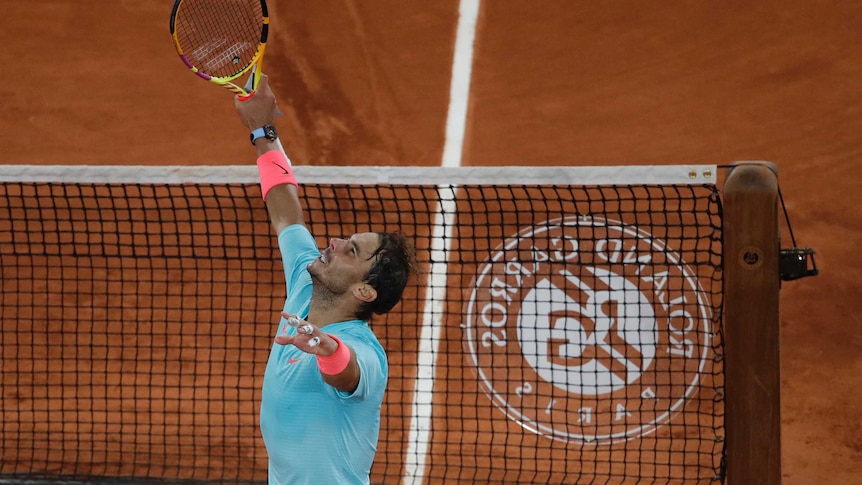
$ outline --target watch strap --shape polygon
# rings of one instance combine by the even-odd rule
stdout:
[[[275,140],[277,137],[277,133],[273,125],[265,125],[251,131],[250,136],[250,140],[252,145],[254,145],[256,140],[260,138],[266,138],[270,140]]]

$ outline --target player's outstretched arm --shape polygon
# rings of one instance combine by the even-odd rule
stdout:
[[[304,224],[304,217],[297,190],[297,183],[289,160],[282,150],[277,138],[260,137],[253,142],[259,156],[257,162],[261,178],[261,184],[264,198],[275,234],[279,234],[283,228],[293,224]],[[247,97],[235,96],[235,107],[242,122],[250,132],[259,128],[272,125],[277,111],[277,100],[268,83],[268,77],[262,73],[257,90]]]
[[[286,319],[288,325],[298,330],[295,335],[288,335],[287,326],[283,327],[281,332],[275,337],[275,343],[281,345],[293,345],[302,351],[316,356],[323,380],[331,386],[345,392],[353,392],[357,387],[360,379],[361,371],[354,352],[351,348],[332,335],[325,333],[318,327],[294,315],[282,312],[282,316]]]

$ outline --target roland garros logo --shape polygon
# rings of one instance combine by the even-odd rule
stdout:
[[[522,230],[499,245],[479,269],[465,306],[464,347],[485,393],[506,415],[526,429],[557,440],[593,444],[606,444],[633,439],[652,433],[678,413],[697,390],[700,375],[708,359],[710,309],[693,271],[666,243],[635,227],[611,220],[582,216],[551,220]]]

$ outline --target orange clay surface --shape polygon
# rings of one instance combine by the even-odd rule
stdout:
[[[782,285],[782,452],[785,485],[846,484],[862,482],[862,332],[859,327],[862,310],[862,159],[862,57],[859,50],[862,2],[767,1],[761,2],[579,2],[541,0],[528,2],[483,1],[477,32],[463,165],[592,165],[724,163],[740,160],[771,160],[779,166],[779,179],[798,245],[816,248],[820,275]],[[0,62],[6,69],[0,114],[0,164],[245,164],[254,161],[245,130],[235,118],[230,93],[195,78],[177,59],[168,34],[169,0],[59,0],[4,3]],[[285,114],[277,123],[294,163],[317,165],[439,165],[443,150],[458,4],[455,0],[424,2],[329,0],[317,2],[277,0],[270,2],[274,21],[265,64]],[[785,231],[783,246],[792,245]]]

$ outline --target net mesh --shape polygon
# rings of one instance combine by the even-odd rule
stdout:
[[[300,191],[310,229],[322,247],[328,239],[363,231],[400,230],[413,238],[424,270],[392,313],[371,322],[389,356],[390,372],[372,483],[723,483],[723,416],[721,218],[719,191],[711,184],[573,186],[457,184],[438,185],[306,183]],[[266,454],[256,421],[263,373],[285,290],[278,252],[257,185],[244,183],[4,183],[0,184],[0,259],[2,286],[0,479],[123,479],[140,481],[266,483]]]

